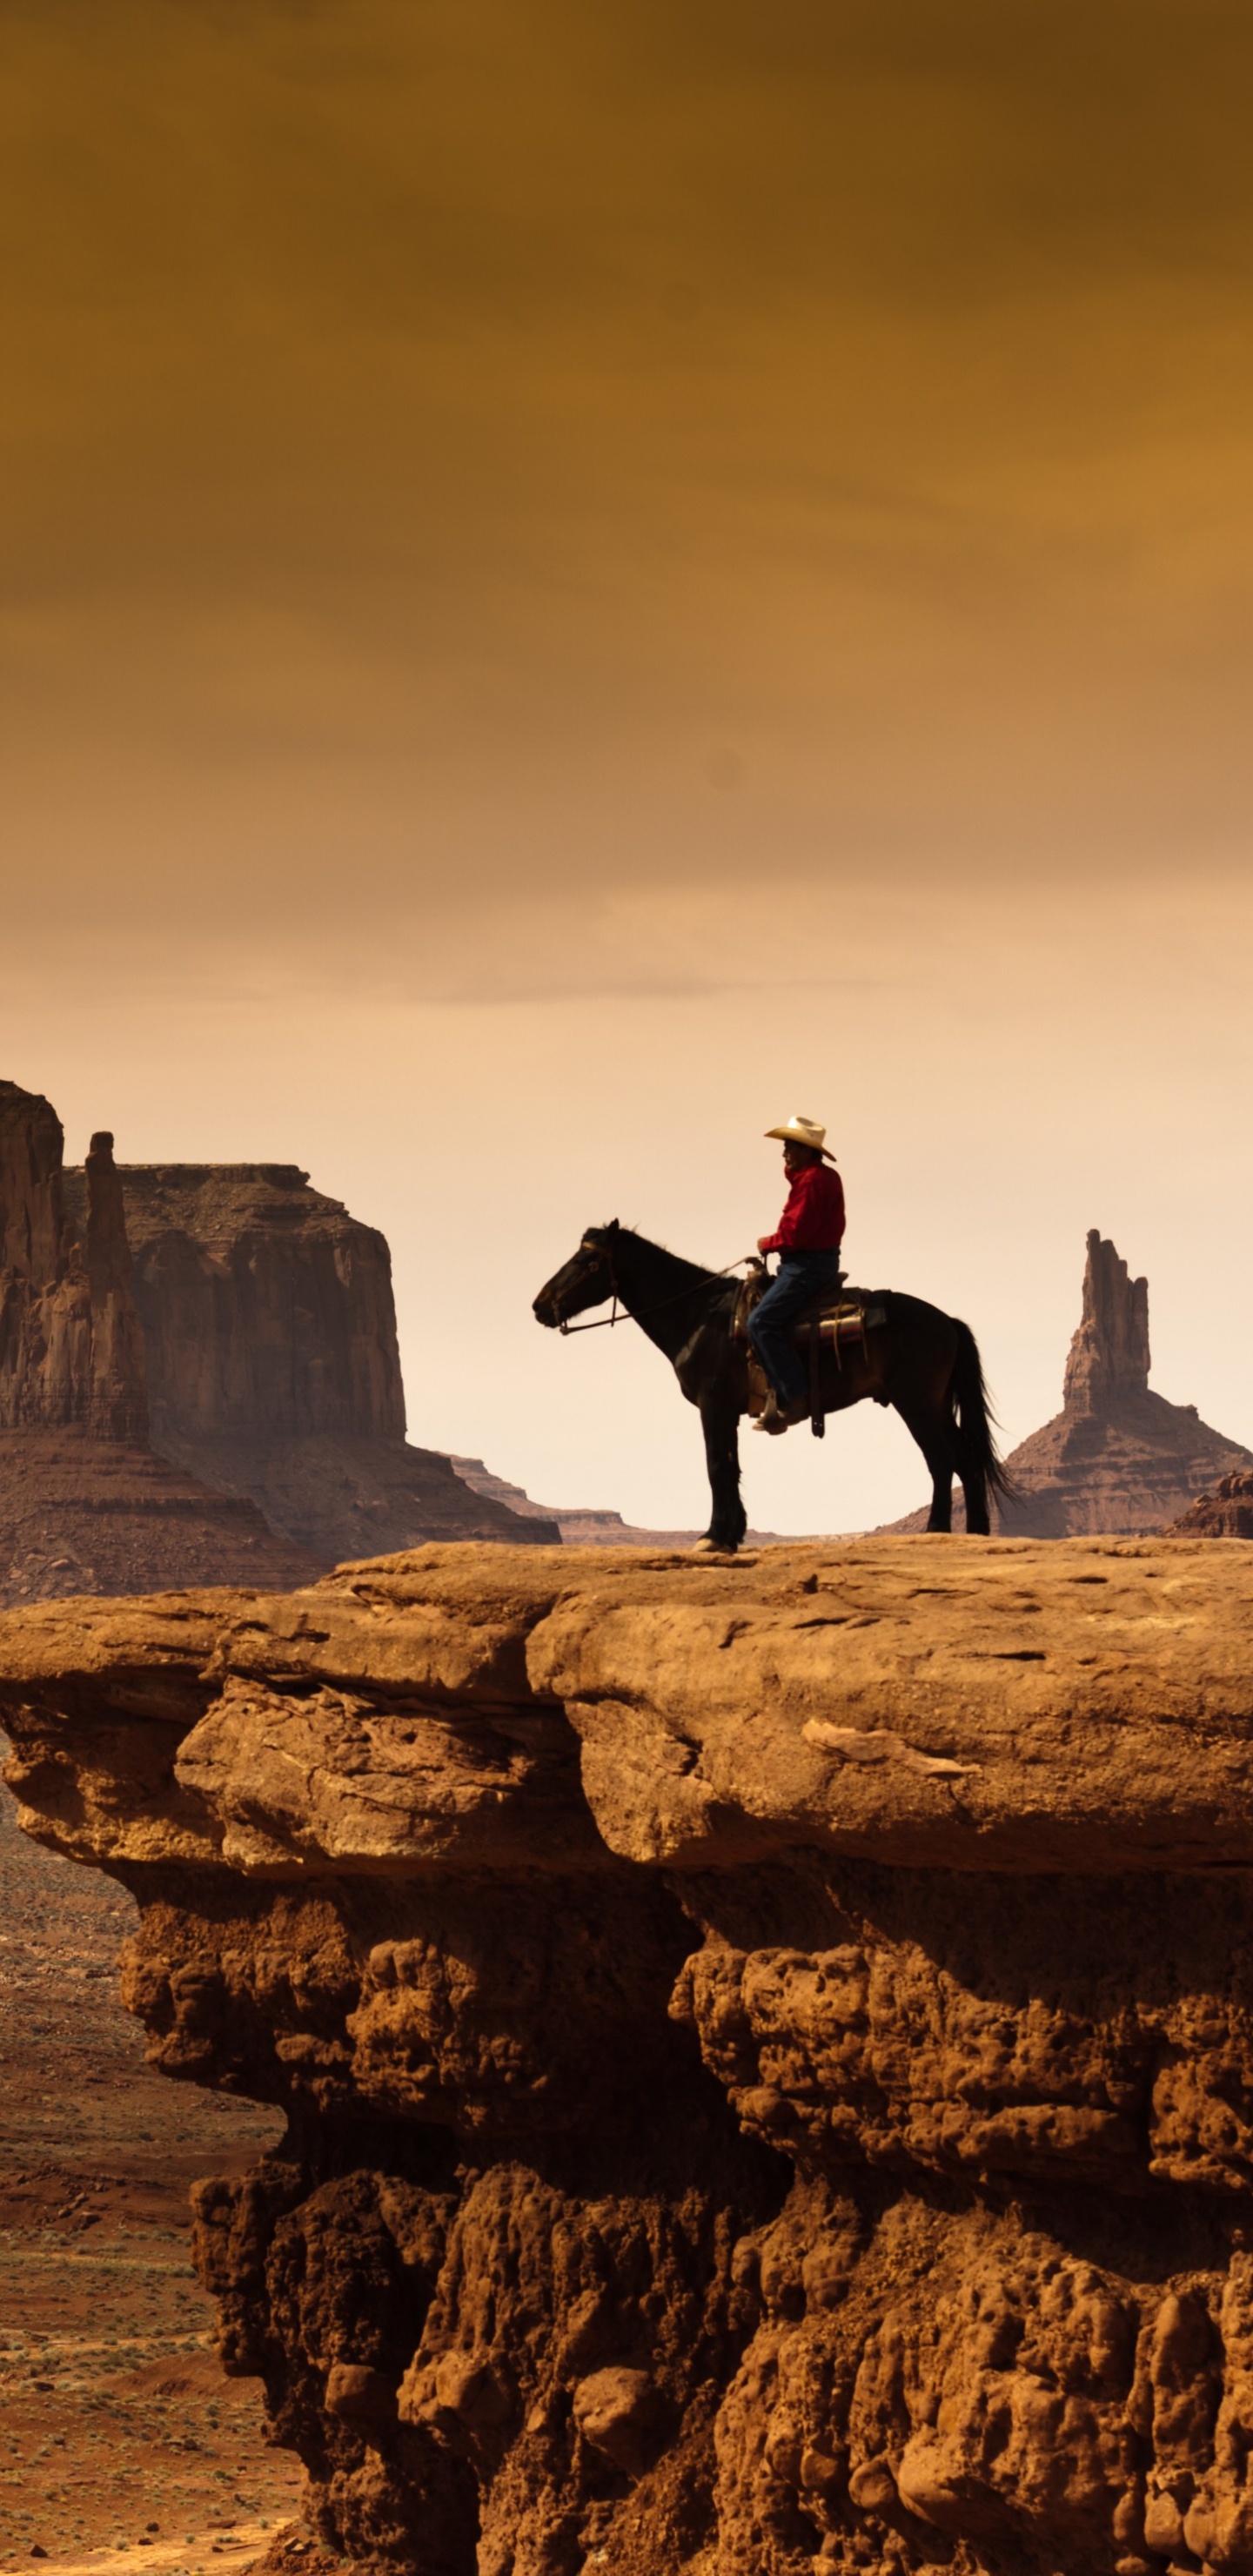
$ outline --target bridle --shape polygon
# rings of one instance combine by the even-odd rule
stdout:
[[[614,1328],[619,1321],[634,1320],[626,1309],[619,1315],[620,1294],[613,1263],[612,1252],[609,1247],[590,1244],[585,1239],[579,1246],[580,1253],[593,1253],[606,1264],[611,1287],[613,1302],[610,1318],[598,1318],[586,1323],[573,1323],[560,1316],[558,1320],[558,1332],[563,1336],[595,1329]],[[657,1310],[644,1310],[650,1313]]]
[[[618,1322],[632,1321],[642,1323],[645,1319],[690,1297],[696,1292],[689,1287],[633,1315],[624,1305],[622,1313],[618,1311],[621,1300],[610,1246],[593,1244],[584,1239],[579,1246],[580,1252],[595,1253],[607,1266],[613,1301],[612,1311],[608,1318],[598,1318],[586,1323],[571,1322],[559,1316],[557,1327],[562,1336],[598,1329],[614,1328]],[[729,1277],[743,1263],[757,1259],[756,1255],[740,1256],[712,1276],[717,1279]]]

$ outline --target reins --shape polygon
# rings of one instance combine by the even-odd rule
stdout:
[[[585,1323],[574,1323],[560,1319],[557,1330],[563,1336],[590,1330],[612,1328],[620,1321],[632,1320],[641,1323],[649,1317],[691,1297],[703,1283],[697,1283],[635,1314],[624,1306],[622,1313],[618,1312],[620,1297],[611,1255],[607,1257],[614,1304],[610,1316]],[[714,1280],[729,1278],[741,1264],[753,1261],[758,1255],[739,1256],[722,1270],[708,1275]]]

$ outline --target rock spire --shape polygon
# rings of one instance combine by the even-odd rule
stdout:
[[[1131,1279],[1127,1262],[1120,1258],[1113,1243],[1093,1228],[1088,1234],[1080,1323],[1072,1340],[1064,1380],[1064,1411],[1076,1415],[1100,1414],[1147,1393],[1150,1362],[1147,1278]]]
[[[1081,1317],[1067,1356],[1063,1409],[1017,1447],[1005,1461],[1013,1495],[994,1506],[993,1527],[999,1536],[1051,1538],[1104,1533],[1129,1535],[1153,1532],[1175,1522],[1221,1478],[1248,1476],[1253,1454],[1200,1420],[1195,1406],[1174,1404],[1149,1387],[1148,1283],[1144,1277],[1133,1279],[1113,1243],[1093,1228],[1087,1238]],[[925,1508],[892,1526],[899,1531],[923,1530],[927,1516]],[[960,1498],[955,1505],[955,1529],[965,1528]]]
[[[144,1441],[148,1431],[142,1332],[132,1292],[130,1256],[111,1136],[104,1132],[92,1138],[81,1225],[67,1217],[63,1184],[61,1123],[47,1100],[5,1081],[0,1092],[0,1429],[79,1427],[106,1439]]]
[[[387,1241],[286,1165],[117,1167],[109,1131],[94,1134],[83,1167],[64,1171],[62,1124],[47,1099],[0,1082],[0,1602],[187,1584],[253,1582],[274,1588],[309,1580],[337,1560],[434,1539],[494,1537],[538,1546],[561,1538],[556,1524],[468,1490],[446,1457],[408,1446]]]

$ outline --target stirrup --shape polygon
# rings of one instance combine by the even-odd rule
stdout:
[[[755,1419],[753,1427],[757,1430],[777,1437],[785,1432],[798,1417],[794,1409],[781,1406],[772,1388],[769,1394],[763,1412]]]

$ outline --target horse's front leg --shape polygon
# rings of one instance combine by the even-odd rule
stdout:
[[[738,1445],[738,1408],[733,1398],[721,1391],[703,1398],[700,1406],[712,1500],[711,1519],[704,1544],[721,1552],[735,1552],[742,1542],[748,1524],[740,1493],[740,1469]]]
[[[932,1480],[933,1493],[927,1527],[928,1533],[952,1534],[952,1483],[955,1463],[951,1444],[942,1427],[928,1416],[920,1405],[904,1403],[898,1393],[893,1399],[895,1407],[921,1450]]]

